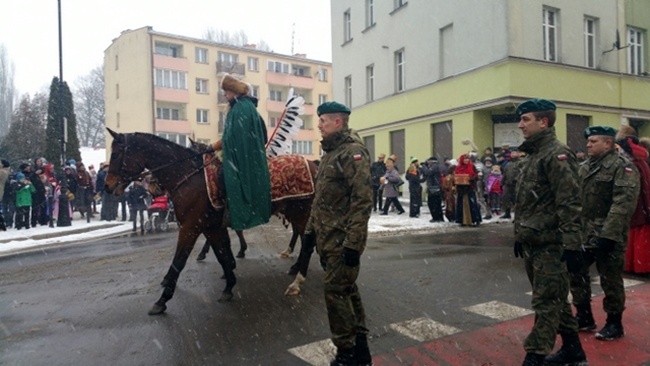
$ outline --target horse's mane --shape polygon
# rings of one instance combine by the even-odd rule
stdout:
[[[131,134],[133,134],[137,137],[138,137],[150,138],[156,140],[167,147],[177,149],[181,149],[187,152],[187,153],[191,153],[196,152],[190,148],[182,146],[176,143],[161,137],[154,134],[141,132],[135,132]]]

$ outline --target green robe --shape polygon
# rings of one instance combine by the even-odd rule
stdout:
[[[222,139],[223,147],[223,167],[227,198],[232,230],[245,230],[268,222],[271,214],[271,198],[270,177],[265,150],[265,138],[266,132],[253,102],[250,97],[240,97],[231,101],[231,107],[227,115]]]

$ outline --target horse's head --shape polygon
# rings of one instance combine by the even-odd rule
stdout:
[[[108,128],[107,129],[114,139],[111,145],[111,151],[108,174],[105,179],[105,188],[106,192],[118,195],[123,194],[126,187],[144,171],[144,162],[141,154],[133,154],[135,149],[130,140],[136,138],[131,134],[127,134],[117,133]]]

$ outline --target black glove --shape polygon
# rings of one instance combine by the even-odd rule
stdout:
[[[215,151],[213,146],[211,145],[213,144],[208,144],[204,151],[202,152],[205,153],[213,153]]]
[[[347,247],[343,247],[342,254],[341,254],[343,262],[346,266],[353,267],[359,266],[360,262],[360,255],[359,251]]]
[[[517,257],[524,258],[524,254],[523,245],[521,242],[517,241],[515,241],[514,246],[514,255],[517,259]]]
[[[617,244],[616,241],[606,238],[605,238],[600,237],[595,239],[595,243],[596,243],[598,248],[604,252],[609,252],[613,250]]]
[[[566,261],[567,268],[569,273],[575,274],[580,272],[584,266],[584,259],[582,251],[576,250],[565,250],[562,256],[562,260]]]

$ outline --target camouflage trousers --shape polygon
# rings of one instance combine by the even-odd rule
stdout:
[[[606,313],[622,313],[625,308],[625,301],[626,299],[624,285],[622,276],[625,263],[625,252],[619,249],[616,249],[610,252],[604,252],[596,248],[587,248],[584,253],[585,265],[580,273],[571,275],[571,293],[573,297],[573,304],[578,305],[585,305],[590,303],[591,299],[591,280],[589,270],[591,265],[596,262],[596,267],[600,276],[600,284],[605,294],[603,301],[603,307]]]
[[[555,342],[558,333],[577,333],[577,323],[571,312],[571,307],[568,301],[569,285],[569,276],[565,263],[561,259],[563,252],[560,244],[540,246],[534,246],[524,243],[525,259],[525,265],[527,274],[532,287],[532,307],[535,313],[535,319],[532,331],[524,341],[524,349],[529,353],[550,354],[553,349]]]
[[[348,349],[354,347],[357,333],[367,334],[368,330],[365,324],[365,312],[357,286],[355,282],[359,274],[360,266],[354,267],[345,266],[340,255],[331,255],[327,257],[326,271],[324,279],[324,291],[329,323],[332,336],[332,341],[337,348]]]

